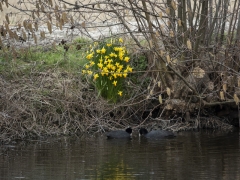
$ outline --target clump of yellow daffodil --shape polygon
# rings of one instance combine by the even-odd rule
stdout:
[[[118,40],[114,40],[101,42],[95,42],[93,46],[90,46],[90,49],[87,51],[86,58],[88,62],[84,67],[81,74],[85,74],[91,77],[101,95],[106,98],[115,102],[116,100],[124,94],[123,87],[123,83],[125,78],[127,78],[129,72],[132,72],[133,68],[129,65],[130,59],[126,48],[123,44],[123,39],[119,38]]]

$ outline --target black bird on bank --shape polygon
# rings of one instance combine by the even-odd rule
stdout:
[[[109,139],[113,139],[126,138],[131,138],[132,133],[132,129],[130,127],[128,128],[124,131],[125,130],[119,130],[113,131],[106,133],[107,138]]]
[[[174,133],[169,131],[163,130],[153,130],[149,132],[146,130],[148,129],[142,128],[139,131],[139,136],[142,136],[148,138],[154,139],[167,138],[175,137]]]

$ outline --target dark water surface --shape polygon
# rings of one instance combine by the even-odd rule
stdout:
[[[228,180],[233,179],[233,180],[240,179],[240,145],[239,132],[202,131],[200,132],[180,132],[176,138],[153,141],[141,140],[136,136],[131,140],[108,140],[103,136],[96,137],[68,138],[62,138],[44,141],[28,142],[22,142],[17,144],[0,146],[0,180],[20,179],[39,180],[73,180],[96,179],[102,179],[106,180],[111,179],[123,180],[128,179],[174,179],[178,180],[193,179],[215,179],[219,180],[224,179]]]

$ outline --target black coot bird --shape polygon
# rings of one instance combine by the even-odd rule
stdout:
[[[132,130],[130,127],[128,128],[124,131],[125,130],[119,130],[113,131],[106,133],[107,138],[110,139],[126,138],[131,138]]]
[[[155,139],[164,138],[168,138],[175,137],[174,133],[169,131],[163,130],[153,130],[149,132],[146,130],[148,129],[142,128],[139,131],[139,135],[142,136],[143,136],[147,138]]]

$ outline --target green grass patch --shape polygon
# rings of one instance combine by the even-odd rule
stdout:
[[[0,73],[9,74],[7,75],[14,74],[20,75],[22,74],[26,75],[36,71],[46,71],[49,69],[58,69],[61,71],[66,71],[75,74],[81,72],[82,67],[86,62],[85,55],[86,57],[86,49],[88,46],[89,40],[81,38],[78,38],[71,43],[61,44],[54,47],[39,47],[34,49],[32,48],[25,48],[17,49],[15,53],[10,49],[0,50]]]

